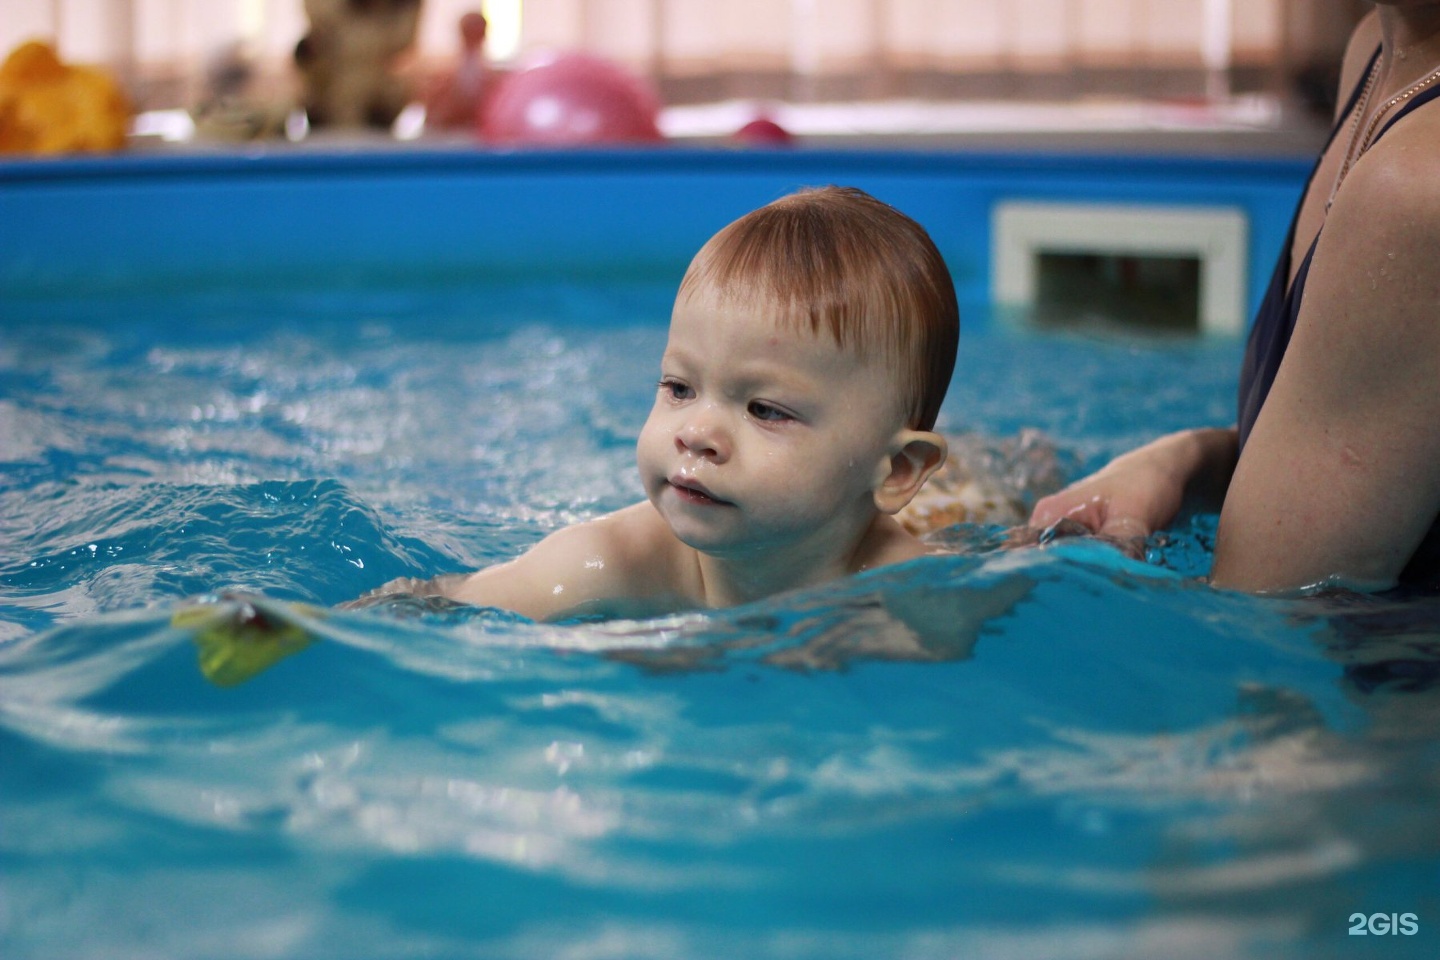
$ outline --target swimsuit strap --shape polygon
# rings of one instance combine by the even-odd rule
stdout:
[[[1354,86],[1343,110],[1339,113],[1329,136],[1320,153],[1322,157],[1333,143],[1340,130],[1345,126],[1346,122],[1354,111],[1366,85],[1365,81],[1371,76],[1383,52],[1383,46],[1377,46],[1359,77],[1359,82]]]
[[[1253,321],[1241,370],[1237,417],[1240,445],[1242,449],[1267,395],[1287,346],[1295,321],[1316,242],[1308,248],[1291,284],[1292,250],[1295,242],[1302,203],[1297,203],[1283,245],[1277,254],[1269,285]],[[1306,180],[1301,197],[1308,195],[1325,156],[1339,134],[1347,125],[1359,102],[1366,80],[1374,70],[1382,51],[1378,46],[1367,63],[1358,83],[1354,86]]]
[[[1327,139],[1321,149],[1300,193],[1301,199],[1308,194],[1325,155],[1355,109],[1362,94],[1366,79],[1374,69],[1384,49],[1378,46],[1369,59],[1359,81],[1353,88],[1346,102],[1344,109],[1340,111]],[[1302,203],[1297,203],[1284,242],[1277,260],[1276,273],[1283,271],[1288,281],[1292,259],[1291,252],[1298,227]]]

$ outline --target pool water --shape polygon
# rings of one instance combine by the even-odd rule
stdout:
[[[0,957],[38,957],[1139,958],[1434,956],[1440,943],[1440,601],[1422,596],[1257,599],[1203,587],[1215,518],[1190,517],[1136,560],[1093,540],[1006,551],[998,527],[960,526],[940,535],[956,552],[743,608],[643,621],[541,626],[495,611],[403,601],[354,612],[333,607],[393,577],[475,568],[511,557],[552,529],[638,500],[632,445],[652,399],[670,288],[619,283],[584,287],[193,293],[6,305],[0,371]],[[1073,474],[1168,429],[1231,419],[1238,343],[1086,332],[1029,334],[970,310],[943,427],[994,441],[999,464],[1024,490],[1023,462],[1005,463],[1006,441],[1037,430]],[[239,593],[306,605],[280,608],[304,643],[246,681],[221,687],[200,669],[204,635],[183,612],[244,620]]]

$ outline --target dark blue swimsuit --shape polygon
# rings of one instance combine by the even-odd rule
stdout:
[[[1274,380],[1294,330],[1318,236],[1311,245],[1295,274],[1293,283],[1289,283],[1291,256],[1299,215],[1299,204],[1266,293],[1253,323],[1241,371],[1238,410],[1239,445],[1242,450]],[[1440,580],[1440,523],[1430,533],[1401,580]],[[1388,121],[1375,138],[1377,142],[1395,123],[1415,109],[1440,95],[1440,84],[1413,97]],[[1326,144],[1327,150],[1353,112],[1363,87],[1363,83],[1353,91]],[[1301,198],[1308,194],[1320,161],[1316,160]],[[1369,77],[1380,54],[1378,49],[1370,60],[1362,77]]]

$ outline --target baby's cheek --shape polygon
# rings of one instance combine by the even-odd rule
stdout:
[[[842,477],[835,469],[835,464],[822,457],[790,458],[786,456],[772,474],[777,484],[789,498],[807,502],[820,498],[828,497]]]
[[[652,445],[652,440],[646,430],[642,429],[636,444],[636,457],[637,463],[643,472],[648,464],[653,458],[653,454],[651,450]]]
[[[636,443],[636,459],[643,481],[648,489],[650,485],[649,474],[664,473],[662,460],[664,439],[662,433],[656,426],[652,417],[642,428]]]

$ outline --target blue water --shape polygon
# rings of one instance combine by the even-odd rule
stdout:
[[[178,293],[118,300],[4,305],[0,383],[0,958],[516,957],[652,958],[1323,958],[1435,956],[1440,939],[1440,603],[1424,597],[1256,599],[1203,587],[1215,518],[1201,516],[1152,541],[1145,561],[1081,539],[1023,551],[1001,550],[998,528],[970,525],[942,534],[956,553],[736,610],[637,622],[542,627],[493,611],[399,603],[351,612],[332,608],[392,577],[473,568],[512,556],[552,529],[638,500],[632,446],[652,396],[669,290],[617,283],[611,287],[421,291]],[[1231,418],[1238,344],[1089,334],[1033,336],[970,315],[943,426],[994,441],[998,467],[1024,485],[1024,463],[1005,461],[1006,441],[1036,429],[1071,474],[1168,429]],[[294,616],[314,642],[246,682],[221,688],[201,674],[195,629],[171,621],[199,601],[219,617],[244,611],[236,592],[312,605]],[[1351,935],[1352,915],[1415,913],[1417,933]]]

